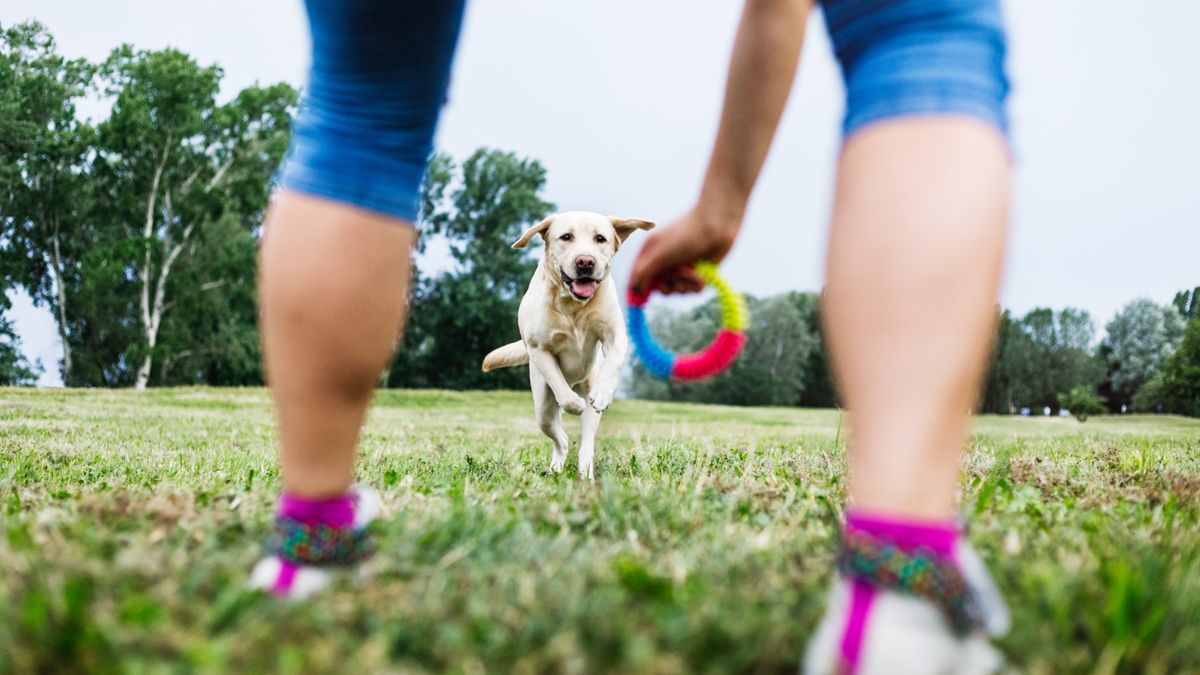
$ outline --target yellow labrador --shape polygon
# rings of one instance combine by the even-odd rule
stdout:
[[[593,463],[595,437],[602,413],[613,400],[629,345],[617,289],[609,277],[613,257],[624,240],[636,230],[650,230],[655,223],[637,219],[625,219],[578,211],[551,215],[526,231],[512,246],[523,249],[538,234],[543,238],[545,251],[519,307],[518,320],[522,340],[500,347],[484,357],[483,371],[529,363],[535,413],[540,428],[553,442],[552,472],[561,472],[568,452],[568,439],[561,422],[561,411],[581,416],[581,438],[579,448],[579,476],[590,480],[594,478]]]

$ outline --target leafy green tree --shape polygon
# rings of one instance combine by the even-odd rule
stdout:
[[[1165,412],[1166,408],[1164,404],[1165,398],[1163,388],[1165,383],[1161,369],[1156,375],[1143,385],[1135,394],[1132,401],[1132,409],[1137,412],[1146,412],[1150,413]]]
[[[1139,390],[1134,398],[1135,409],[1146,411],[1160,411],[1200,417],[1200,317],[1188,322],[1182,341],[1174,353],[1166,359],[1158,373]]]
[[[1200,318],[1200,286],[1193,289],[1178,292],[1173,299],[1173,304],[1176,308],[1181,316],[1186,320]]]
[[[115,246],[108,251],[125,255],[119,260],[136,287],[136,318],[141,340],[123,354],[129,364],[138,363],[132,384],[139,389],[148,385],[156,357],[174,364],[194,350],[186,330],[173,331],[185,341],[160,344],[166,313],[184,296],[206,289],[228,293],[230,284],[248,277],[223,277],[188,260],[206,247],[206,255],[224,248],[217,238],[232,222],[250,234],[258,231],[266,204],[270,178],[286,147],[296,92],[286,84],[246,88],[227,104],[216,103],[222,71],[216,66],[203,67],[179,50],[137,51],[127,45],[115,50],[103,66],[106,93],[113,97],[112,113],[99,127],[97,176],[106,191],[104,212],[98,215]],[[190,265],[193,275],[177,275],[180,268]],[[236,239],[250,247],[253,239],[242,236]],[[242,260],[245,251],[233,255]]]
[[[1057,394],[1081,385],[1093,387],[1103,378],[1103,365],[1090,349],[1095,335],[1095,327],[1088,311],[1066,308],[1057,312],[1044,308],[1037,308],[1026,314],[1020,321],[1021,330],[1029,340],[1014,341],[1011,365],[1015,375],[1012,379],[1014,395],[1020,406],[1044,407],[1057,407]]]
[[[66,59],[57,53],[53,39],[41,24],[29,22],[0,29],[0,239],[4,244],[0,257],[4,277],[25,288],[36,305],[50,308],[63,346],[62,378],[67,385],[74,384],[74,356],[79,340],[71,331],[77,291],[82,282],[82,258],[93,248],[94,238],[88,214],[93,201],[91,164],[96,131],[90,124],[77,118],[76,102],[90,92],[95,69],[83,60]]]
[[[828,344],[824,336],[821,311],[822,294],[794,292],[789,294],[803,317],[809,332],[819,338],[816,347],[812,352],[805,370],[805,384],[799,400],[799,406],[823,408],[835,407],[840,404],[832,368],[829,358]]]
[[[228,214],[204,231],[195,244],[195,251],[181,261],[173,275],[179,289],[160,329],[159,345],[176,345],[165,352],[154,377],[156,383],[162,385],[208,384],[213,385],[254,385],[263,383],[259,337],[257,328],[256,265],[257,242],[254,230]]]
[[[1185,323],[1174,305],[1160,306],[1145,298],[1129,302],[1107,325],[1102,348],[1108,367],[1108,386],[1110,403],[1119,409],[1120,405],[1130,403],[1135,392],[1154,376],[1165,359],[1177,349]]]
[[[1072,388],[1069,392],[1059,394],[1058,399],[1060,408],[1067,410],[1081,422],[1086,421],[1089,416],[1104,413],[1107,409],[1104,404],[1104,399],[1097,394],[1093,389],[1085,385],[1080,385]]]
[[[427,171],[418,226],[424,242],[432,238],[447,244],[452,264],[449,270],[430,276],[416,270],[407,330],[387,377],[388,386],[464,389],[520,388],[528,385],[526,368],[505,369],[485,374],[479,369],[483,357],[490,350],[520,338],[516,317],[519,304],[537,263],[533,254],[510,247],[525,229],[555,209],[541,197],[547,173],[539,162],[496,150],[479,149],[458,166],[446,155],[436,155]]]
[[[1018,361],[1020,354],[1032,352],[1031,340],[1022,330],[1018,321],[1014,320],[1010,311],[1006,309],[999,312],[992,353],[981,399],[980,408],[982,412],[1004,414],[1011,414],[1016,411],[1019,393],[1019,385],[1017,380],[1021,375],[1021,365]]]
[[[981,401],[981,409],[987,412],[1007,414],[1023,407],[1039,409],[1045,406],[1058,408],[1058,394],[1083,384],[1092,389],[1104,376],[1104,365],[1091,349],[1096,330],[1087,311],[1069,308],[1056,312],[1047,308],[1035,308],[1018,320],[1007,310],[1001,312],[997,327],[997,335]]]
[[[146,386],[155,372],[160,383],[259,381],[253,298],[253,260],[270,178],[285,149],[296,92],[286,85],[248,87],[227,103],[216,103],[221,73],[218,67],[201,67],[179,50],[139,51],[124,45],[99,66],[60,57],[46,29],[32,22],[0,31],[0,181],[3,273],[53,312],[63,345],[62,375],[67,385]],[[75,101],[97,90],[111,101],[111,113],[96,127],[78,117]]]
[[[20,343],[11,321],[4,315],[4,311],[11,308],[11,304],[8,298],[3,292],[3,286],[0,284],[0,386],[26,386],[35,384],[40,370],[28,361],[21,352]]]

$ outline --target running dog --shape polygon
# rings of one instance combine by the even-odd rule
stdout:
[[[636,230],[651,230],[655,224],[651,221],[603,216],[595,213],[575,211],[551,215],[524,232],[511,247],[524,249],[535,236],[541,235],[545,250],[519,307],[518,322],[522,339],[492,351],[483,360],[482,371],[530,363],[530,380],[536,418],[542,432],[551,439],[553,446],[551,472],[561,473],[568,453],[568,439],[561,422],[561,411],[582,416],[578,463],[579,477],[594,480],[593,464],[595,437],[601,417],[614,398],[628,348],[628,338],[617,289],[609,278],[612,261],[622,242]]]

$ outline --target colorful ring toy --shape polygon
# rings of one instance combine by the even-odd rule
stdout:
[[[715,289],[721,309],[722,325],[713,341],[704,349],[694,354],[678,356],[660,346],[651,335],[644,311],[650,292],[636,293],[631,289],[628,294],[628,321],[631,340],[638,356],[647,370],[658,377],[682,381],[698,380],[715,375],[729,367],[739,354],[745,343],[745,331],[750,320],[743,296],[736,292],[718,275],[716,265],[708,262],[699,262],[693,267],[696,273],[707,285]]]

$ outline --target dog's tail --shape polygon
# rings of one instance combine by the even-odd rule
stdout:
[[[484,358],[482,365],[483,372],[488,372],[498,368],[511,367],[528,363],[529,359],[528,351],[523,341],[517,341],[495,349]]]

